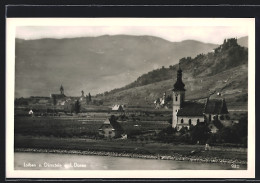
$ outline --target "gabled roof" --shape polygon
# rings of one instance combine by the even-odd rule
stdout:
[[[223,99],[207,99],[205,106],[205,108],[204,113],[209,114],[227,114],[228,112],[225,100]]]
[[[112,108],[112,110],[123,110],[123,109],[122,105],[114,105]]]
[[[205,105],[203,103],[193,102],[184,102],[183,107],[179,110],[178,111],[177,116],[203,116],[204,108]]]
[[[104,125],[108,125],[108,124],[112,126],[112,128],[116,130],[117,131],[123,132],[123,129],[120,124],[116,121],[111,121],[111,120],[107,118],[103,124],[101,125],[99,129],[101,129]]]

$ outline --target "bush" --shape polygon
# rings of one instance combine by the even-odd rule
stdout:
[[[208,125],[201,124],[199,125],[197,125],[192,128],[190,134],[192,144],[193,143],[197,143],[195,142],[199,141],[203,143],[206,142],[209,137],[210,137],[210,129],[206,126]]]

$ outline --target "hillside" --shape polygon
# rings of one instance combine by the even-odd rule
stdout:
[[[104,35],[106,36],[94,37],[71,38],[65,39],[48,39],[28,40],[16,39],[15,50],[15,58],[16,65],[15,70],[16,74],[15,83],[15,97],[44,96],[49,96],[50,94],[59,92],[60,83],[64,86],[66,95],[73,96],[79,96],[82,89],[86,93],[91,92],[91,94],[100,93],[124,86],[134,81],[143,74],[151,70],[176,64],[180,58],[189,56],[194,57],[200,53],[207,53],[219,45],[204,43],[192,40],[180,42],[170,42],[157,37],[147,36],[134,36],[120,35],[112,36]]]
[[[248,71],[248,53],[247,48],[239,46],[235,39],[230,39],[214,50],[216,51],[205,54],[200,54],[193,58],[187,57],[180,59],[180,66],[183,71],[183,80],[186,86],[186,99],[191,100],[204,98],[214,93],[220,92],[230,105],[247,105]],[[107,103],[116,102],[131,105],[151,105],[155,99],[162,96],[163,92],[167,92],[167,95],[171,95],[172,91],[171,90],[176,79],[176,73],[178,66],[175,65],[168,68],[161,68],[147,73],[141,76],[134,82],[122,88],[116,89],[106,93],[102,96],[98,96],[101,98]],[[216,95],[212,95],[212,97],[216,97]]]

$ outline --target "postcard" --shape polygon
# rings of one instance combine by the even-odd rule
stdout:
[[[6,178],[251,178],[255,177],[255,23],[253,18],[6,18],[6,84]]]

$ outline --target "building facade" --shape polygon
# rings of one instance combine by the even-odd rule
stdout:
[[[185,127],[185,128],[189,130],[192,125],[195,126],[195,125],[204,123],[206,125],[213,124],[212,121],[216,122],[217,121],[223,121],[227,122],[229,119],[227,106],[225,100],[221,98],[222,99],[211,99],[207,98],[206,102],[202,103],[194,101],[185,101],[185,85],[182,80],[182,71],[179,66],[179,68],[177,72],[177,80],[175,84],[174,83],[173,94],[173,111],[172,124],[172,128],[176,128],[177,130],[178,131]],[[213,133],[217,131],[214,125],[211,125]]]
[[[122,133],[123,135],[123,130],[121,126],[118,122],[110,120],[111,119],[106,119],[104,123],[99,127],[99,131],[98,132],[100,136],[107,138],[116,138],[121,137]]]

